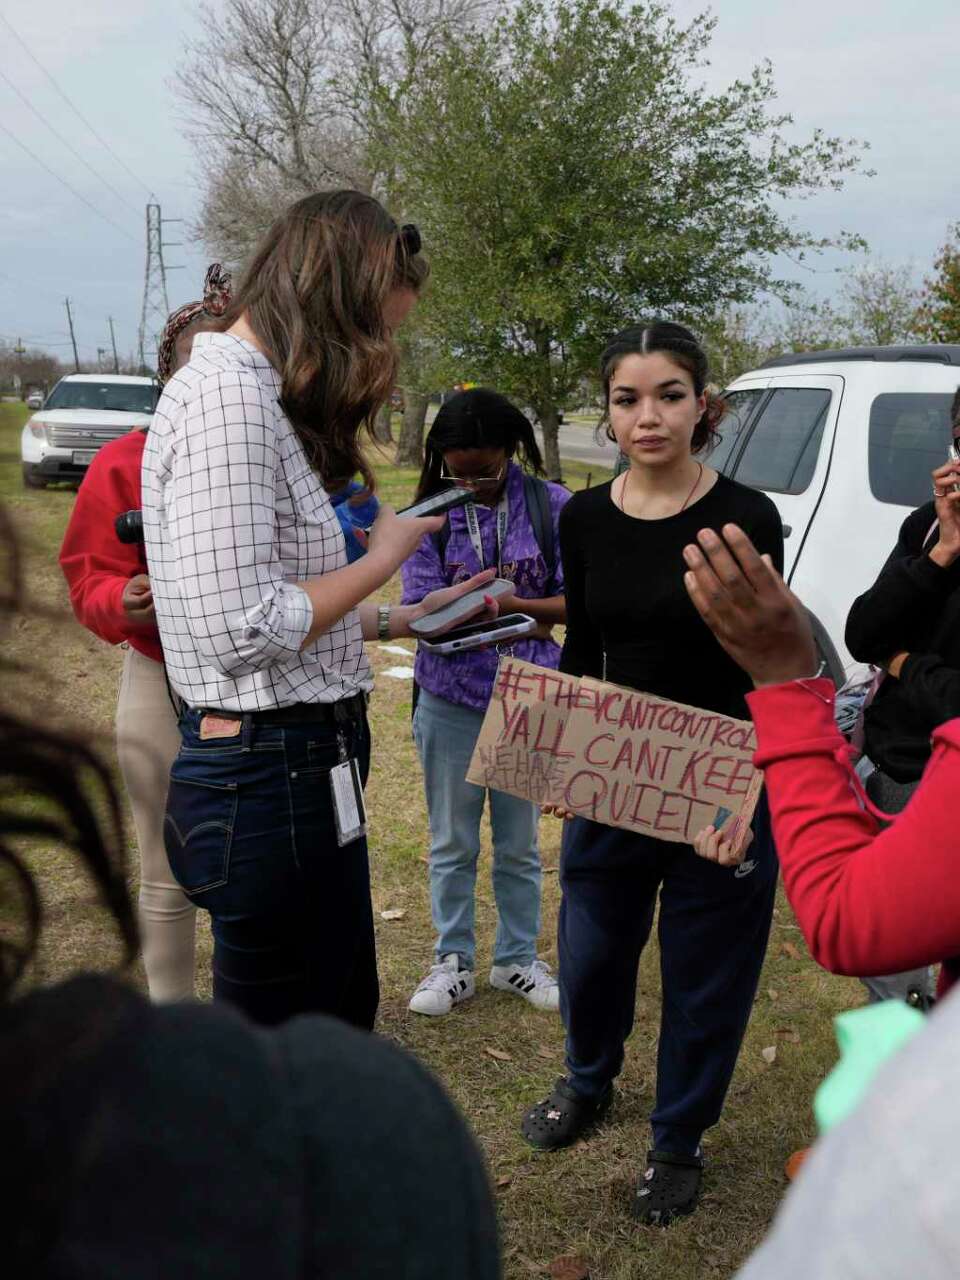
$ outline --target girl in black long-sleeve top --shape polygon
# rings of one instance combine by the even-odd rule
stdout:
[[[935,727],[960,714],[960,496],[952,487],[960,475],[960,463],[949,462],[933,472],[935,500],[922,505],[903,522],[897,544],[872,587],[854,602],[846,624],[846,644],[855,659],[885,668],[891,678],[884,681],[865,716],[865,747],[868,756],[883,774],[901,785],[917,783],[930,756],[930,739]],[[951,406],[954,436],[960,438],[960,388]]]
[[[561,1007],[567,1033],[567,1075],[524,1117],[523,1134],[538,1149],[553,1149],[573,1141],[606,1112],[633,1022],[639,958],[651,930],[658,894],[663,1001],[652,1146],[632,1207],[639,1220],[664,1224],[696,1207],[702,1169],[701,1134],[718,1120],[753,1001],[769,929],[778,870],[764,805],[754,821],[754,842],[738,869],[702,861],[692,848],[575,817],[565,823],[561,869],[563,895],[558,931]],[[751,684],[702,623],[683,587],[683,549],[701,529],[735,522],[748,530],[757,547],[782,568],[782,527],[771,499],[717,474],[696,456],[710,445],[723,407],[705,396],[706,359],[689,330],[664,322],[621,332],[604,354],[601,366],[611,433],[631,464],[615,481],[573,496],[560,519],[560,539],[567,599],[567,636],[559,669],[574,675],[589,675],[727,715],[749,717],[743,695]]]

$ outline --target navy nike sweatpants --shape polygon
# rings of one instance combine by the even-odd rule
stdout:
[[[717,1122],[746,1028],[768,940],[779,870],[764,796],[753,819],[754,838],[741,868],[722,868],[697,856],[689,845],[670,843],[578,818],[565,822],[561,862],[562,899],[558,927],[560,1006],[566,1032],[567,1070],[575,1090],[596,1097],[621,1071],[625,1042],[633,1027],[639,958],[651,931],[658,890],[660,894],[659,937],[663,991],[655,1108],[652,1117],[654,1147],[680,1154],[694,1154],[704,1130]]]

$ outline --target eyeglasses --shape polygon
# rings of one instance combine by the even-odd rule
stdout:
[[[478,489],[492,487],[498,485],[502,480],[506,471],[506,462],[494,474],[482,473],[470,476],[461,476],[450,471],[445,464],[442,465],[440,478],[462,487]]]

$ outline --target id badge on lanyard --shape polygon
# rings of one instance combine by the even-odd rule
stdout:
[[[495,521],[495,561],[498,577],[502,577],[502,565],[503,549],[505,542],[509,507],[508,496],[506,489],[497,506]],[[464,506],[466,523],[471,543],[477,558],[481,572],[486,566],[476,507],[472,501]]]
[[[340,761],[330,772],[330,784],[338,846],[342,848],[366,833],[366,814],[363,788],[357,758],[349,756],[343,730],[339,727],[337,736]]]

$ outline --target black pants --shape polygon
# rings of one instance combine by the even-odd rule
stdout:
[[[931,966],[922,966],[897,974],[864,976],[860,980],[868,992],[870,1003],[876,1003],[891,999],[901,1000],[927,1011],[932,1007],[936,993],[936,982]],[[901,784],[877,768],[866,779],[865,790],[872,803],[885,814],[894,815],[902,813],[919,785],[919,780]]]
[[[694,1154],[704,1130],[718,1121],[746,1027],[766,949],[779,870],[763,796],[754,819],[754,839],[740,868],[723,868],[699,858],[688,845],[669,843],[578,818],[565,824],[561,864],[562,899],[558,929],[561,1012],[567,1032],[567,1068],[572,1085],[581,1093],[596,1096],[622,1069],[624,1044],[633,1027],[639,959],[651,930],[659,889],[660,899],[659,936],[663,995],[657,1069],[656,1105],[652,1115],[654,1147],[680,1154]]]
[[[200,740],[198,710],[186,709],[180,719],[182,747],[172,768],[165,820],[165,843],[173,874],[193,902],[210,912],[214,939],[214,998],[239,1006],[253,1021],[271,1026],[303,1012],[325,1013],[367,1030],[373,1027],[379,994],[366,838],[338,847],[329,774],[339,759],[341,740],[347,755],[357,758],[364,784],[369,766],[370,738],[363,712],[341,723],[264,724],[245,715],[237,736]]]

